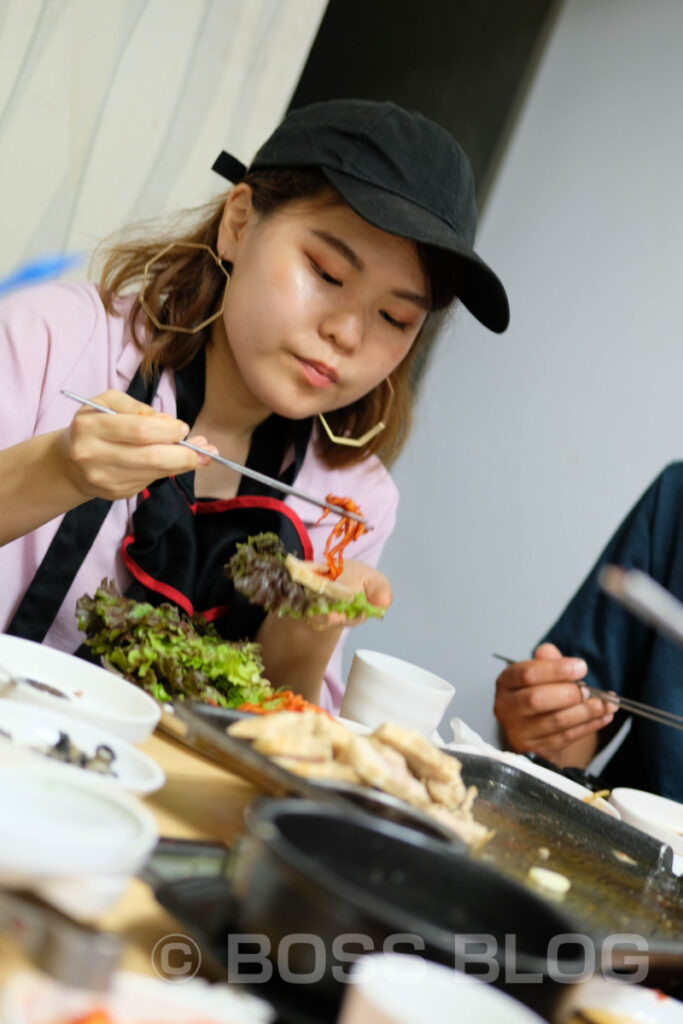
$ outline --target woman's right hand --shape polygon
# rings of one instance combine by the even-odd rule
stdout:
[[[62,432],[59,447],[66,475],[72,484],[84,498],[100,497],[109,500],[130,498],[157,479],[197,469],[209,463],[210,459],[175,443],[187,437],[189,426],[166,413],[161,413],[121,392],[109,390],[93,399],[118,413],[115,417],[84,406],[76,413],[70,426]],[[203,436],[188,438],[198,446],[215,453],[215,447],[209,445]]]
[[[596,740],[592,746],[597,749],[596,733],[612,721],[614,714],[614,707],[598,698],[591,697],[581,685],[588,669],[583,659],[566,657],[552,644],[543,644],[535,651],[533,659],[513,663],[504,670],[497,679],[494,713],[505,733],[511,747],[518,752],[532,751],[559,763],[564,763],[569,749],[592,737]],[[592,745],[584,743],[587,750]]]

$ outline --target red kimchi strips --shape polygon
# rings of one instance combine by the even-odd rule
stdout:
[[[352,499],[329,494],[325,497],[327,502],[339,507],[342,516],[333,528],[327,540],[325,548],[325,556],[327,563],[327,570],[320,574],[327,575],[333,580],[339,576],[343,569],[343,554],[348,545],[368,531],[362,523],[344,516],[343,511],[351,512],[361,515],[361,509]],[[325,509],[316,524],[317,525],[325,519],[330,510]]]

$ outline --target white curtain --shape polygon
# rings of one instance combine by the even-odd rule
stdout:
[[[0,0],[0,277],[25,261],[50,252],[91,250],[105,235],[129,222],[197,205],[227,185],[209,169],[222,147],[246,162],[281,118],[300,75],[326,5],[326,0]]]

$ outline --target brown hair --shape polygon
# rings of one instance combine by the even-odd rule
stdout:
[[[190,327],[203,321],[219,306],[226,276],[203,249],[176,245],[155,261],[154,256],[172,242],[190,242],[215,248],[225,200],[224,194],[194,212],[194,226],[187,227],[181,219],[172,231],[142,239],[130,237],[108,246],[100,277],[100,292],[106,311],[117,314],[117,299],[130,285],[140,286],[146,264],[150,263],[144,299],[160,323]],[[388,402],[389,390],[381,384],[352,404],[325,414],[333,433],[359,437],[382,419],[386,428],[361,449],[333,444],[321,430],[317,440],[318,453],[330,468],[354,464],[375,453],[388,464],[396,459],[410,432],[416,381],[427,349],[431,346],[446,309],[455,298],[457,288],[454,257],[442,250],[417,243],[417,252],[429,286],[432,308],[413,346],[390,377],[394,390],[393,401]],[[134,341],[143,354],[140,368],[147,377],[162,368],[179,369],[189,364],[210,335],[210,327],[191,335],[154,327],[137,297],[134,301],[129,316]],[[332,203],[343,201],[318,169],[295,169],[252,171],[242,180],[251,187],[253,207],[264,217],[291,201],[310,199],[326,200]]]

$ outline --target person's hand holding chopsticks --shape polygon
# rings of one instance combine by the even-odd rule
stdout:
[[[537,648],[532,659],[509,663],[497,679],[494,713],[505,734],[510,745],[517,752],[535,752],[559,764],[586,767],[598,748],[597,733],[611,723],[616,709],[601,699],[589,696],[579,685],[586,675],[587,667],[582,659],[563,656],[554,644],[544,643]]]
[[[108,391],[98,397],[111,409],[111,415],[82,408],[67,427],[33,436],[0,452],[0,466],[6,498],[0,507],[0,546],[7,544],[95,497],[112,500],[132,496],[158,478],[188,471],[208,463],[211,458],[174,443],[187,433],[187,426],[169,415],[160,413],[120,392]],[[193,439],[212,452],[203,437]]]
[[[64,470],[72,484],[83,496],[83,500],[96,497],[112,500],[132,497],[157,479],[198,469],[208,464],[211,458],[176,443],[187,438],[190,428],[180,420],[158,411],[126,394],[111,389],[93,400],[118,415],[106,415],[84,404],[76,413],[70,425],[63,433],[59,449],[63,459]],[[198,447],[207,449],[208,453],[217,452],[202,435],[187,439]]]

